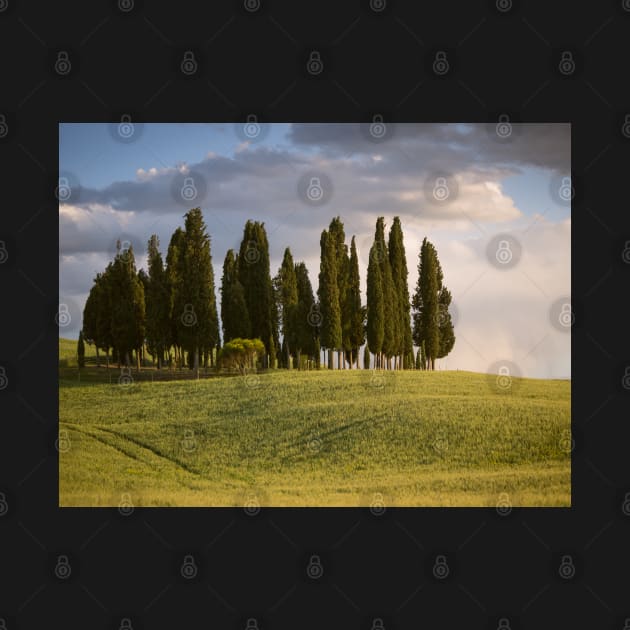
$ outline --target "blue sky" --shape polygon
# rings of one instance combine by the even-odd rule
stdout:
[[[342,215],[348,239],[356,234],[363,280],[376,217],[383,215],[388,226],[397,214],[403,223],[411,292],[415,286],[417,253],[424,235],[436,244],[458,315],[456,348],[441,367],[485,371],[496,359],[513,360],[525,375],[548,377],[570,376],[570,334],[549,323],[556,301],[570,297],[570,201],[558,194],[570,173],[570,127],[566,125],[514,125],[508,137],[497,135],[494,125],[389,124],[377,134],[369,125],[327,124],[270,124],[247,128],[240,124],[143,124],[120,130],[117,124],[60,124],[60,175],[66,178],[73,193],[60,204],[60,296],[70,304],[74,323],[60,334],[76,338],[85,299],[95,273],[106,266],[118,238],[133,242],[139,266],[144,266],[143,250],[150,235],[157,232],[165,251],[170,235],[190,207],[201,206],[212,238],[213,259],[218,287],[225,252],[239,244],[246,219],[265,220],[270,240],[272,273],[276,272],[285,247],[290,245],[295,259],[305,261],[315,290],[317,285],[319,236],[334,215]],[[487,249],[503,234],[513,239],[519,254],[517,264],[498,269]],[[439,177],[448,185],[448,199],[440,201],[432,194]],[[196,197],[191,201],[181,198],[184,182],[192,176]],[[324,193],[314,200],[306,195],[314,176]]]

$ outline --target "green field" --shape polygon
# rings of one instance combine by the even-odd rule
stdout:
[[[470,372],[414,371],[376,373],[364,370],[292,372],[281,370],[255,375],[168,382],[135,381],[129,386],[118,385],[119,370],[89,367],[83,370],[81,380],[71,361],[76,342],[60,341],[60,506],[119,506],[125,493],[134,506],[357,506],[493,506],[506,497],[513,506],[570,506],[570,381],[514,379],[508,391],[497,390],[495,377]]]

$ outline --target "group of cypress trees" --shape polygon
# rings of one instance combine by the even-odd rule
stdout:
[[[238,253],[231,249],[225,255],[220,291],[223,343],[236,339],[260,339],[264,346],[263,367],[303,367],[307,361],[318,368],[322,348],[329,369],[359,367],[359,349],[366,343],[363,368],[397,369],[435,369],[435,359],[447,356],[456,341],[449,309],[452,297],[443,281],[443,274],[435,248],[425,237],[420,251],[416,292],[410,302],[407,279],[408,275],[401,220],[395,216],[386,242],[384,217],[378,218],[367,271],[367,305],[362,305],[357,250],[354,235],[348,249],[343,223],[337,215],[320,236],[321,255],[317,301],[304,262],[294,262],[290,248],[286,248],[277,276],[271,278],[268,240],[263,222],[247,221]],[[157,235],[149,237],[147,253],[148,272],[136,270],[133,248],[118,244],[115,258],[95,279],[84,308],[79,347],[85,341],[96,346],[97,362],[100,350],[120,364],[130,365],[134,352],[138,369],[146,350],[161,369],[164,365],[194,368],[214,366],[221,344],[210,239],[199,207],[186,212],[183,229],[178,227],[172,235],[164,262]],[[415,361],[412,344],[419,346]]]

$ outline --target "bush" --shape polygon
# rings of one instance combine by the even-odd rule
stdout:
[[[225,343],[219,353],[219,365],[223,367],[232,368],[237,368],[240,372],[244,372],[255,367],[256,357],[264,355],[265,350],[264,345],[260,339],[249,339],[235,338]]]

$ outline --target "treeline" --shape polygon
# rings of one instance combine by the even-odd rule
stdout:
[[[362,304],[357,249],[354,235],[348,248],[342,220],[336,216],[321,234],[319,283],[316,297],[304,262],[295,262],[288,246],[277,274],[271,278],[269,248],[264,222],[247,221],[238,253],[229,249],[224,260],[220,291],[222,336],[219,329],[210,239],[199,207],[185,214],[184,228],[175,229],[163,260],[157,235],[150,236],[147,249],[148,271],[137,270],[133,248],[127,243],[118,243],[117,254],[102,273],[97,274],[85,305],[79,346],[85,341],[95,345],[98,362],[102,350],[107,360],[130,366],[134,358],[138,369],[147,352],[159,367],[208,368],[219,364],[222,341],[258,339],[265,351],[257,352],[261,366],[290,368],[319,367],[322,350],[329,369],[359,367],[359,349],[365,345],[363,368],[396,369],[435,369],[435,360],[448,355],[456,341],[449,309],[452,297],[443,281],[443,273],[434,247],[425,237],[420,250],[416,291],[410,300],[407,281],[408,273],[400,219],[395,216],[386,241],[384,218],[378,218],[368,263],[366,304]]]

